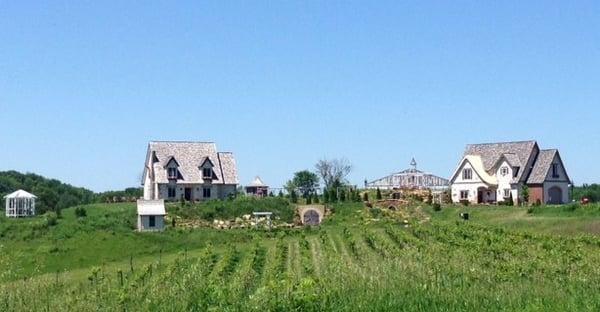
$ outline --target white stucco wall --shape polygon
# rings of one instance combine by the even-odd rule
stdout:
[[[452,182],[451,187],[452,201],[456,203],[461,201],[460,195],[461,191],[468,191],[469,193],[468,198],[469,202],[476,203],[478,199],[478,189],[481,187],[488,188],[488,185],[481,180],[481,179],[468,161],[465,161],[462,165],[457,172],[456,176]],[[463,170],[468,168],[472,170],[472,180],[463,180]]]
[[[150,227],[149,222],[150,217],[145,215],[143,216],[139,216],[138,214],[138,230],[141,231],[160,231],[164,230],[164,216],[155,216],[155,225],[154,227]]]

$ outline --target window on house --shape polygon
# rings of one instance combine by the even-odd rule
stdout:
[[[203,177],[206,178],[212,178],[212,169],[210,168],[203,168]]]
[[[463,170],[463,180],[471,180],[472,178],[472,169],[468,168],[467,168]]]
[[[500,172],[502,176],[504,176],[508,175],[509,171],[508,167],[504,166],[502,168],[501,166]]]
[[[149,216],[149,227],[155,227],[156,225],[156,223],[155,216],[151,215],[153,216]]]
[[[559,178],[559,175],[558,164],[552,164],[552,178]]]
[[[460,199],[463,200],[467,200],[469,195],[469,191],[467,190],[464,190],[460,191]]]
[[[514,167],[513,172],[513,176],[515,179],[518,175],[520,168],[521,167]]]
[[[168,178],[171,179],[176,179],[177,177],[177,168],[168,168]]]
[[[508,189],[504,189],[504,196],[505,198],[509,198],[510,196],[510,191],[512,190]]]
[[[203,188],[203,198],[210,198],[211,196],[211,189],[209,188]]]
[[[176,188],[174,187],[168,187],[168,197],[171,198],[175,198],[176,196]]]

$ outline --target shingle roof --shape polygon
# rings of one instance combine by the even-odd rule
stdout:
[[[526,164],[532,155],[534,148],[537,144],[536,141],[522,141],[518,142],[487,143],[483,144],[471,144],[467,145],[463,156],[474,155],[481,156],[481,160],[485,169],[488,173],[493,169],[500,157],[504,155],[511,164],[517,162],[521,164]],[[520,180],[522,175],[525,170],[521,170],[515,180]]]
[[[536,161],[531,173],[527,181],[528,184],[539,184],[543,183],[546,179],[547,174],[550,169],[550,167],[555,156],[559,151],[555,149],[550,149],[548,150],[541,150]]]
[[[207,158],[214,164],[213,170],[217,178],[211,183],[216,184],[238,184],[238,179],[236,165],[234,157],[232,153],[221,153],[217,152],[216,144],[211,142],[183,142],[161,141],[151,141],[148,146],[148,155],[155,153],[158,162],[154,163],[155,178],[158,183],[168,183],[167,171],[165,167],[170,159],[174,158],[179,165],[180,178],[179,183],[204,183],[202,172],[199,168]]]

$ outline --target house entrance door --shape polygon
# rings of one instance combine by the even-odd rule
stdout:
[[[185,188],[185,192],[184,197],[186,201],[191,201],[192,197],[192,188]]]

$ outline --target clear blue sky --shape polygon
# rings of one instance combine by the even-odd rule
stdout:
[[[191,2],[59,1],[0,1],[0,169],[34,172],[98,191],[139,185],[148,140],[187,140],[216,141],[220,150],[235,152],[241,183],[247,183],[258,174],[270,185],[279,186],[300,169],[311,169],[321,157],[347,157],[355,166],[350,181],[357,184],[406,168],[414,155],[422,169],[448,177],[458,162],[466,143],[534,139],[544,148],[558,148],[575,183],[600,182],[600,6],[597,1],[533,1],[411,2],[259,1],[198,3]]]

